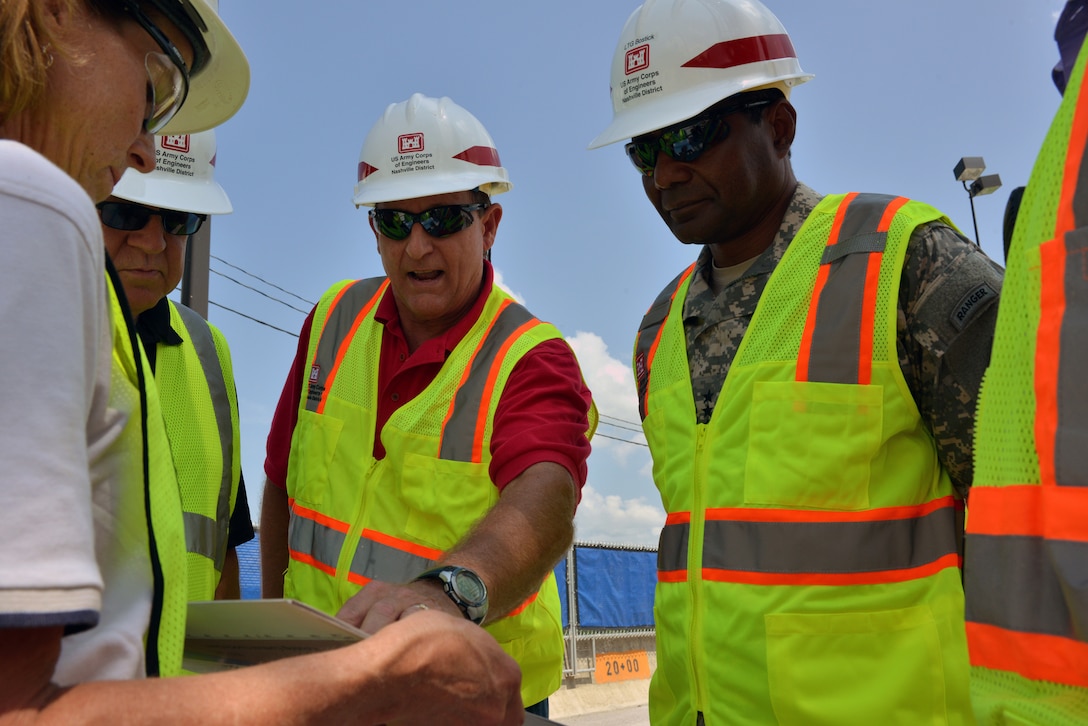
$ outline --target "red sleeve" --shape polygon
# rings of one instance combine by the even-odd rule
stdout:
[[[515,367],[504,390],[496,411],[494,432],[491,445],[492,458],[490,473],[492,480],[500,490],[532,465],[541,462],[557,463],[567,469],[577,486],[579,499],[586,480],[590,444],[586,436],[591,396],[573,352],[564,340],[554,339],[540,344],[522,358]]]
[[[314,311],[310,311],[300,332],[297,350],[277,405],[266,442],[266,457],[264,468],[267,479],[273,485],[286,489],[286,485],[291,441],[297,420],[307,355]]]

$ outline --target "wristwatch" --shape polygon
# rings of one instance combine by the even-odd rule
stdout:
[[[459,608],[467,619],[477,624],[481,624],[487,614],[488,606],[487,590],[483,580],[472,570],[458,566],[448,565],[427,571],[417,577],[416,580],[436,579],[441,582],[445,593]]]

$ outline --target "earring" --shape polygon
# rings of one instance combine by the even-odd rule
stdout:
[[[50,50],[51,44],[47,43],[41,47],[41,51],[45,59],[45,68],[47,69],[51,68],[55,60],[53,55]]]

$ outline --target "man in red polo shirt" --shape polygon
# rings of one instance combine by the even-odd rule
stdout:
[[[547,716],[547,696],[559,687],[562,669],[562,637],[558,593],[552,569],[572,541],[574,513],[584,481],[596,411],[574,355],[555,327],[538,320],[496,285],[488,258],[503,212],[490,198],[511,187],[489,134],[475,117],[452,101],[416,95],[387,109],[368,134],[362,149],[354,203],[367,207],[386,277],[338,283],[325,294],[307,320],[269,433],[261,527],[264,597],[297,597],[372,632],[420,609],[442,609],[484,625],[523,668],[522,698],[529,711]]]

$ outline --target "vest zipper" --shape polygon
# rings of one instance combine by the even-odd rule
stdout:
[[[692,602],[691,642],[692,642],[691,657],[692,681],[694,689],[696,710],[701,712],[705,710],[708,699],[705,689],[705,679],[701,677],[704,672],[705,655],[703,651],[703,599],[702,573],[703,541],[705,529],[706,459],[704,450],[708,429],[706,424],[696,424],[695,460],[693,465],[694,487],[687,558],[688,579]]]

